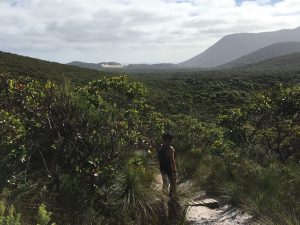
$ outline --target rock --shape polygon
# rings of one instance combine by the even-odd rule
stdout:
[[[208,198],[209,199],[205,199],[200,201],[191,202],[193,203],[189,204],[189,206],[202,206],[207,207],[211,209],[219,209],[220,207],[220,205],[218,201],[214,199]]]

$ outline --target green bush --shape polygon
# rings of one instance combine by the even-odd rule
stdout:
[[[48,212],[47,213],[46,206],[43,204],[41,204],[38,209],[37,224],[38,225],[48,225],[50,223],[51,219],[51,217],[52,213]],[[51,223],[51,225],[55,225],[55,223]]]
[[[16,214],[15,210],[13,206],[7,207],[5,203],[6,202],[0,201],[0,225],[21,225],[20,214]]]
[[[129,82],[127,77],[123,76],[94,81],[84,86],[73,87],[67,79],[64,88],[48,81],[44,84],[28,79],[1,79],[0,105],[5,106],[5,110],[0,110],[0,116],[2,129],[7,135],[1,136],[1,158],[0,166],[7,172],[1,172],[2,187],[10,190],[9,200],[20,210],[22,219],[34,222],[36,205],[46,202],[53,214],[53,218],[63,224],[85,224],[86,216],[98,210],[103,213],[94,215],[95,223],[103,217],[109,216],[109,207],[98,190],[109,187],[118,179],[119,173],[126,168],[126,161],[137,151],[146,152],[151,149],[149,137],[159,132],[161,127],[158,123],[160,115],[154,112],[152,107],[145,102],[145,90],[140,83]],[[49,214],[41,212],[43,217],[39,224],[46,223]],[[145,211],[141,210],[137,216],[137,222]],[[135,172],[130,178],[135,179]]]

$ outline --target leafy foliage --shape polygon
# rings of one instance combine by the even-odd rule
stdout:
[[[247,146],[252,145],[252,152],[244,153],[254,157],[261,162],[267,157],[271,156],[273,154],[283,163],[291,157],[293,156],[295,161],[299,161],[300,119],[300,88],[284,88],[280,85],[265,94],[259,94],[254,97],[250,104],[242,108],[239,108],[232,110],[226,115],[220,116],[220,124],[228,129],[224,135],[239,146]]]
[[[0,225],[21,225],[20,219],[20,215],[18,213],[17,215],[13,206],[7,207],[3,201],[0,201]]]
[[[47,225],[49,224],[51,220],[51,215],[53,215],[49,212],[47,212],[46,207],[44,204],[41,204],[38,209],[37,225]],[[50,224],[53,225],[55,225],[55,223]]]
[[[53,201],[61,203],[57,205],[52,205],[54,211],[62,210],[65,215],[73,214],[74,207],[88,208],[93,201],[98,206],[102,204],[101,196],[97,194],[98,189],[111,184],[119,171],[124,165],[124,161],[137,150],[145,151],[149,148],[147,140],[148,134],[159,131],[159,125],[156,130],[154,124],[156,114],[152,112],[152,107],[146,104],[143,97],[145,91],[139,83],[129,83],[126,77],[117,78],[105,78],[101,80],[92,82],[85,86],[79,87],[71,91],[70,83],[66,83],[64,89],[50,82],[43,84],[33,80],[26,80],[2,79],[1,86],[7,87],[1,90],[1,105],[5,105],[6,111],[1,111],[1,120],[7,134],[0,140],[3,147],[1,165],[6,169],[2,179],[9,182],[4,186],[12,189],[14,198],[19,198],[17,194],[21,188],[26,187],[30,182],[40,187],[39,192],[44,193],[35,197],[32,201],[41,202],[52,196],[44,191],[57,195]],[[80,214],[74,220],[81,221]],[[73,220],[69,216],[68,220]],[[42,196],[46,194],[46,198]]]

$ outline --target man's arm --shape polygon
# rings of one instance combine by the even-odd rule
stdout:
[[[171,146],[170,145],[169,158],[170,156],[171,165],[172,173],[175,174],[177,172],[175,160],[175,149]]]

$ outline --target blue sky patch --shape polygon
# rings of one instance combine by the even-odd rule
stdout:
[[[256,1],[254,0],[235,0],[237,4],[237,5],[241,5],[244,1]],[[282,1],[284,0],[269,0],[271,1],[267,4],[272,4],[272,5]]]

